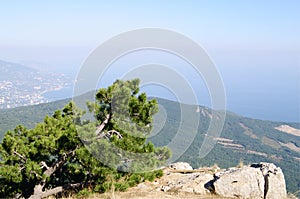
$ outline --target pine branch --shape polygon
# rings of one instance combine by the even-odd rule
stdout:
[[[49,167],[43,160],[40,164],[42,167],[40,168],[46,168],[48,171]]]
[[[119,132],[115,130],[109,130],[111,131],[103,132],[99,135],[98,136],[99,139],[104,138],[109,139],[114,135],[115,135],[120,139],[124,138],[123,137],[120,132]]]
[[[16,151],[12,152],[26,162],[27,160],[28,159]]]
[[[106,115],[106,119],[102,122],[100,126],[97,126],[96,132],[95,133],[96,135],[100,135],[103,130],[108,123],[111,118],[111,113]]]
[[[118,135],[116,136],[120,139],[124,138],[123,137],[120,132],[119,132],[115,130],[111,130],[106,133],[106,134],[110,135],[110,137],[115,134],[116,135]]]

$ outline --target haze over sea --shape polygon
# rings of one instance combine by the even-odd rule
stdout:
[[[0,60],[20,63],[37,62],[40,67],[49,69],[53,71],[67,73],[75,78],[84,61],[93,50],[110,38],[123,32],[148,27],[153,27],[172,30],[187,36],[202,46],[206,51],[217,67],[223,80],[227,98],[227,109],[244,116],[267,120],[300,122],[300,1],[296,0],[282,1],[278,0],[226,1],[182,1],[178,0],[170,1],[142,1],[134,0],[129,3],[115,0],[109,1],[98,1],[94,0],[83,2],[58,1],[40,2],[30,0],[17,2],[13,0],[1,3],[0,22],[1,27],[0,38]],[[122,76],[120,72],[140,64],[159,63],[174,68],[188,80],[196,91],[199,104],[210,107],[210,98],[202,77],[197,76],[193,70],[186,70],[191,66],[176,57],[164,53],[144,52],[127,56],[114,63],[110,72],[104,77],[100,86],[110,84],[116,78]],[[175,96],[165,89],[146,85],[143,89],[148,90],[152,95],[175,100]],[[70,89],[64,93],[53,93],[61,98],[71,94]]]
[[[254,60],[248,63],[247,67],[233,63],[232,65],[218,64],[222,60],[213,59],[223,81],[227,99],[227,110],[231,111],[244,116],[259,119],[277,121],[296,122],[300,122],[300,77],[298,65],[295,66],[286,64],[285,67],[275,63],[258,63]],[[192,70],[190,65],[178,57],[164,52],[144,50],[144,51],[133,53],[121,58],[109,66],[109,70],[101,77],[98,87],[104,87],[110,85],[115,79],[120,78],[129,71],[142,64],[149,63],[158,63],[163,64],[175,70],[191,83],[192,88],[195,90],[200,105],[211,107],[210,96],[204,81],[202,77],[197,74]],[[163,86],[152,85],[141,88],[152,96],[169,99],[177,101],[179,97]],[[75,78],[80,68],[81,63],[78,61],[78,67],[69,67],[53,68],[52,70],[69,74]],[[72,96],[72,88],[68,88],[63,90],[51,92],[46,94],[48,97],[61,98]],[[190,103],[189,99],[185,99],[184,103]],[[169,78],[163,76],[160,78]]]

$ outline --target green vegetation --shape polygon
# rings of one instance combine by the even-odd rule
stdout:
[[[76,192],[80,195],[85,195],[89,192],[104,192],[112,189],[120,191],[124,191],[129,187],[146,180],[153,180],[157,177],[162,176],[162,170],[153,170],[164,163],[170,156],[170,150],[164,147],[157,148],[150,142],[146,142],[146,135],[150,132],[153,115],[158,111],[156,100],[148,100],[145,93],[139,94],[139,80],[135,79],[131,81],[117,81],[106,89],[101,89],[96,93],[96,103],[88,103],[89,109],[95,117],[95,121],[81,120],[85,112],[77,108],[73,102],[69,102],[62,110],[56,110],[52,116],[46,116],[43,122],[39,123],[32,129],[27,129],[23,125],[19,125],[12,131],[6,133],[0,146],[0,198],[12,197],[41,198],[56,194],[62,195],[71,190]],[[127,154],[139,154],[129,160]]]
[[[1,109],[0,112],[0,139],[2,140],[4,135],[7,130],[11,130],[15,128],[16,125],[21,124],[22,124],[28,128],[34,128],[37,123],[42,122],[43,122],[43,119],[46,115],[51,116],[55,111],[56,110],[61,109],[72,99],[68,99],[66,100],[62,100],[54,102],[36,105],[33,106],[19,107],[11,109]]]
[[[264,161],[273,163],[281,167],[284,173],[288,191],[294,193],[300,189],[300,180],[299,176],[300,170],[300,153],[280,144],[281,143],[294,143],[296,147],[300,147],[300,141],[299,137],[279,131],[273,128],[282,125],[288,125],[292,127],[300,129],[300,123],[289,123],[265,121],[247,118],[228,112],[227,112],[225,124],[220,137],[232,140],[232,144],[238,144],[242,146],[241,148],[232,148],[218,143],[206,157],[202,159],[198,158],[199,151],[207,130],[210,120],[209,114],[211,110],[202,106],[199,112],[196,112],[198,106],[184,105],[181,104],[183,108],[188,109],[191,114],[190,118],[194,118],[194,114],[200,114],[200,122],[197,135],[191,145],[177,161],[184,161],[188,162],[195,168],[202,166],[209,166],[216,164],[223,168],[235,166],[241,161],[247,164]],[[13,129],[18,124],[23,124],[31,128],[38,122],[42,121],[43,115],[48,115],[58,109],[63,107],[69,100],[65,100],[52,103],[6,110],[0,110],[0,136],[9,129]],[[149,139],[156,147],[164,146],[171,142],[175,135],[180,125],[181,108],[179,103],[162,99],[157,99],[159,104],[163,106],[167,115],[166,121],[161,131]],[[188,133],[190,128],[188,125],[181,128]],[[158,119],[157,123],[161,124],[163,120]],[[176,148],[174,148],[172,153],[176,154]]]

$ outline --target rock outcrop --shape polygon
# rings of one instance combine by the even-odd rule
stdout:
[[[214,179],[206,184],[206,187],[216,194],[226,197],[234,197],[246,199],[282,199],[287,197],[286,192],[286,188],[284,176],[282,170],[278,167],[271,163],[261,163],[257,164],[254,164],[250,166],[244,166],[240,168],[231,168],[221,172],[219,172],[214,175]]]
[[[168,179],[166,184],[161,186],[161,191],[162,191],[166,192],[171,190],[173,191],[186,192],[199,194],[206,195],[204,194],[209,194],[209,190],[206,189],[204,185],[209,181],[213,179],[214,179],[213,175],[208,173],[200,173],[196,172],[194,173],[183,174],[179,173],[169,173],[166,179]]]
[[[280,167],[277,167],[273,164],[267,163],[261,162],[263,163],[250,165],[253,167],[260,168],[264,177],[265,181],[264,196],[267,199],[276,199],[285,198],[287,193],[286,189],[286,185],[283,172],[282,171]]]
[[[208,183],[207,187],[212,189],[211,190],[215,193],[222,196],[226,197],[249,198],[263,198],[264,192],[264,178],[260,170],[250,167],[245,166],[241,168],[232,168],[222,172],[215,174],[214,180]]]
[[[271,163],[265,163],[253,164],[249,166],[235,167],[227,169],[221,169],[217,166],[204,168],[194,169],[187,163],[179,162],[181,163],[175,163],[164,169],[165,175],[161,178],[152,183],[144,184],[139,187],[148,192],[158,192],[196,194],[206,196],[214,194],[218,198],[230,198],[253,199],[282,199],[287,198],[286,188],[284,176],[282,170]]]

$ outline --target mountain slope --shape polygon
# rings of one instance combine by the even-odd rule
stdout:
[[[300,123],[289,123],[265,121],[247,118],[228,112],[227,113],[224,127],[219,139],[215,138],[217,143],[209,154],[203,158],[198,157],[199,151],[206,134],[207,129],[211,118],[211,110],[209,108],[196,106],[179,104],[179,103],[163,99],[158,99],[159,104],[163,107],[166,116],[165,121],[161,120],[159,113],[155,121],[157,123],[164,122],[162,129],[156,134],[149,138],[156,146],[162,146],[167,145],[173,140],[175,136],[180,136],[177,131],[181,123],[181,113],[184,108],[189,114],[189,118],[196,118],[200,115],[199,127],[193,141],[189,147],[177,161],[183,161],[188,162],[195,168],[202,166],[210,166],[216,163],[223,168],[235,166],[242,160],[245,164],[257,162],[271,162],[281,167],[285,175],[288,191],[293,193],[300,189],[300,137],[295,133],[300,127]],[[8,129],[12,129],[18,124],[22,124],[31,129],[37,122],[41,122],[45,115],[51,114],[56,110],[62,108],[69,100],[69,99],[49,103],[11,109],[0,110],[0,139]],[[174,154],[180,153],[181,148],[180,143],[183,145],[185,140],[191,130],[189,125],[186,122],[182,129],[184,132],[179,139],[183,141],[172,148]],[[283,131],[282,124],[294,129],[294,131]]]
[[[0,60],[0,81],[3,80],[15,79],[16,78],[19,76],[24,74],[25,75],[37,72],[36,70],[20,64],[7,62],[5,61]]]

